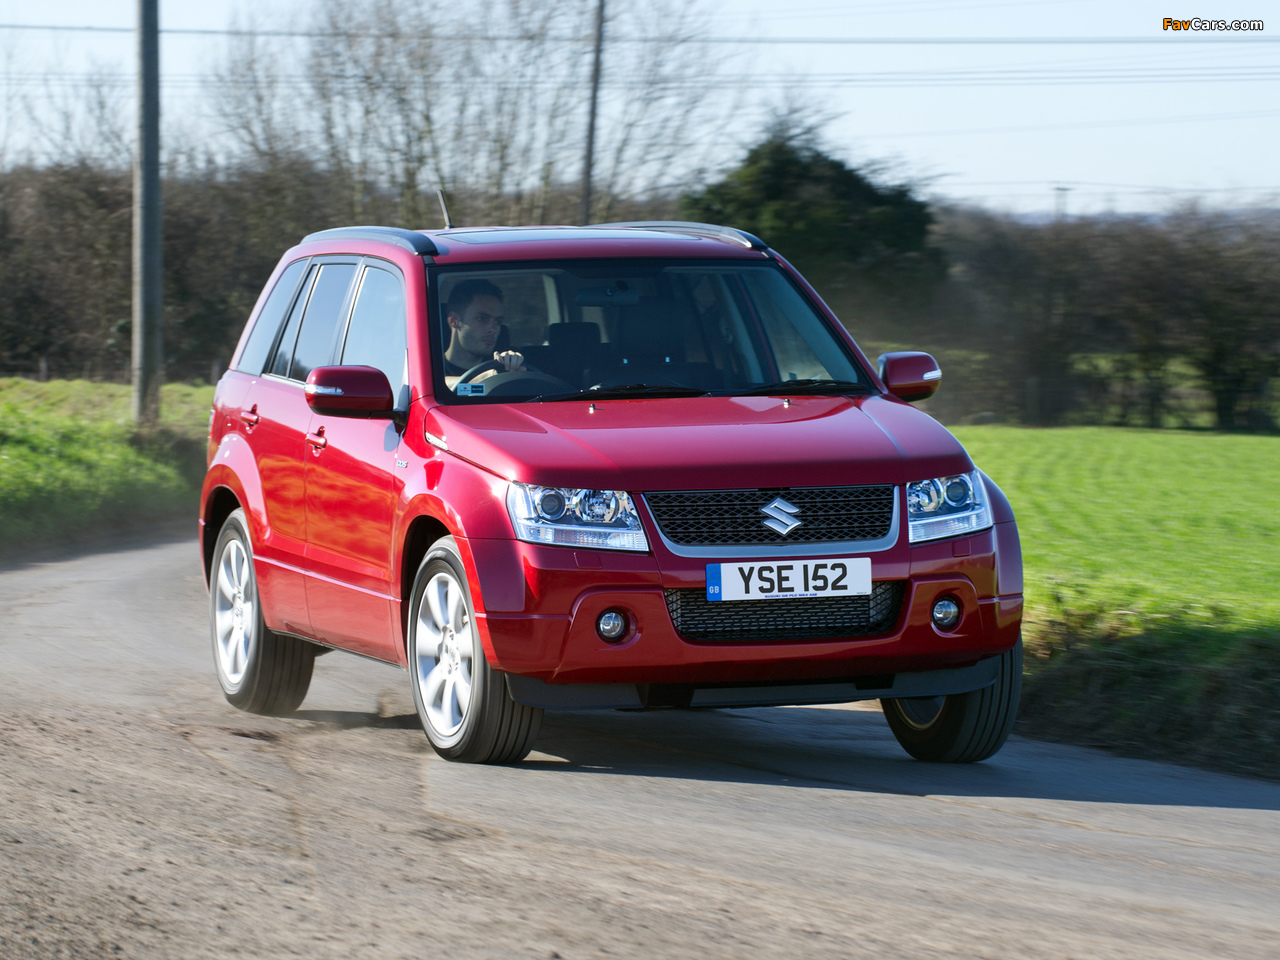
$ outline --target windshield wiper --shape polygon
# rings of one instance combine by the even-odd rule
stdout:
[[[704,389],[672,384],[653,384],[635,383],[623,385],[586,389],[569,393],[549,394],[532,397],[529,401],[553,401],[579,399],[594,400],[646,397],[661,398],[699,397],[708,395],[709,391]]]
[[[797,379],[732,390],[729,395],[740,396],[809,394],[833,394],[866,393],[870,392],[870,387],[863,383],[842,380],[826,379]]]

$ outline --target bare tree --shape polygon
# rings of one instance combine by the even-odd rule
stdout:
[[[288,44],[233,21],[233,33],[224,61],[214,69],[211,79],[215,94],[212,100],[212,120],[221,133],[229,137],[245,158],[260,164],[269,164],[299,148],[298,137],[301,130],[285,108],[295,99],[286,96],[284,71],[288,69],[291,50]]]
[[[292,149],[323,158],[328,171],[345,184],[350,219],[366,220],[377,213],[403,225],[421,226],[431,215],[435,186],[448,190],[459,220],[501,223],[544,222],[569,215],[568,186],[580,176],[578,144],[584,132],[591,9],[589,0],[547,4],[529,0],[480,0],[463,8],[435,1],[383,0],[364,4],[325,0],[314,9],[304,36],[290,52],[263,56],[263,37],[238,36],[219,74],[220,116],[249,156],[259,161]],[[603,167],[598,213],[606,217],[620,201],[678,187],[704,163],[704,144],[717,144],[716,131],[736,116],[713,81],[720,64],[696,41],[701,28],[695,5],[661,1],[625,11],[611,24],[607,91],[600,121]],[[308,95],[300,97],[284,78],[300,77]]]
[[[599,128],[600,155],[608,158],[594,206],[597,220],[610,220],[619,200],[640,195],[675,194],[700,180],[707,167],[728,160],[726,133],[740,115],[744,96],[741,85],[723,83],[720,77],[730,59],[704,42],[707,31],[706,20],[698,5],[674,0],[654,0],[648,3],[626,5],[609,27],[618,40],[606,61],[602,114],[604,121]]]

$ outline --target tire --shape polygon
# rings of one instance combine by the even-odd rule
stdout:
[[[514,702],[509,695],[504,675],[488,664],[475,625],[473,607],[461,557],[452,536],[436,541],[423,560],[414,581],[409,612],[408,659],[413,695],[426,737],[439,755],[453,761],[496,764],[513,763],[523,759],[532,749],[541,725],[543,710]]]
[[[310,684],[317,647],[305,641],[271,632],[265,625],[256,584],[251,542],[243,509],[237,509],[228,516],[218,536],[210,579],[210,621],[214,660],[219,682],[228,702],[243,711],[277,716],[292,713],[304,700]]]
[[[902,747],[914,758],[925,761],[963,763],[981,761],[995,754],[1003,745],[1012,729],[1020,697],[1022,669],[1022,643],[1020,638],[1016,645],[999,657],[998,674],[995,683],[981,690],[942,697],[882,700],[882,708],[889,726]]]

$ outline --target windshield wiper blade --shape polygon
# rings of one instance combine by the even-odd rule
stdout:
[[[532,397],[529,401],[552,401],[581,399],[590,400],[635,398],[639,397],[666,398],[701,397],[710,394],[706,389],[670,384],[652,384],[636,383],[623,385],[581,390],[569,393],[549,394]]]
[[[825,393],[845,394],[850,393],[870,393],[870,387],[863,383],[842,380],[826,379],[797,379],[733,390],[730,395],[743,396],[768,395],[782,395],[806,393],[820,394]]]

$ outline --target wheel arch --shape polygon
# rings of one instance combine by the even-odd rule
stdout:
[[[407,653],[409,607],[414,580],[423,559],[432,545],[440,539],[453,533],[441,520],[427,513],[416,517],[412,520],[404,536],[400,567],[400,595],[402,599],[400,606],[401,644]]]
[[[202,555],[203,569],[206,585],[209,586],[214,552],[218,535],[228,516],[242,505],[234,491],[225,486],[219,486],[212,489],[206,498],[201,514],[203,523],[202,534]]]
[[[1024,589],[1023,565],[1020,539],[1012,507],[1006,495],[985,472],[979,471],[990,498],[994,523],[993,529],[996,552],[996,589],[1000,596],[1021,595]]]

